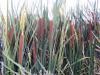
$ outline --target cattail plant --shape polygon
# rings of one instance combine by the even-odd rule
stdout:
[[[32,44],[33,56],[33,61],[35,65],[36,62],[36,44],[34,40],[33,40]]]
[[[73,47],[74,46],[74,22],[73,21],[70,21],[70,38],[72,39],[70,40],[70,47]],[[72,38],[71,37],[72,37]]]
[[[9,42],[11,42],[13,37],[14,31],[14,29],[13,24],[8,32],[8,38]]]
[[[39,18],[38,23],[37,33],[37,37],[41,39],[44,35],[45,22],[44,18]]]
[[[53,21],[51,19],[49,22],[49,34],[48,38],[50,39],[47,40],[51,40],[52,38],[53,26]]]
[[[88,40],[92,41],[93,40],[92,29],[92,24],[90,20],[89,25],[88,31],[89,29],[88,34]]]
[[[18,56],[18,63],[21,64],[22,64],[22,52],[24,41],[24,34],[22,32],[20,35],[19,43]]]

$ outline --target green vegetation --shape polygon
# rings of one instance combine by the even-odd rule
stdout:
[[[26,75],[37,74],[41,73],[44,75],[95,75],[95,69],[97,65],[100,61],[99,62],[100,46],[100,25],[98,21],[98,13],[96,8],[95,5],[92,12],[88,9],[85,10],[77,8],[80,6],[76,6],[77,10],[73,12],[73,10],[72,10],[66,14],[66,16],[60,12],[59,11],[62,5],[64,4],[63,1],[59,3],[60,0],[57,0],[54,5],[52,13],[53,15],[53,19],[49,21],[48,15],[48,11],[47,7],[44,8],[42,14],[41,12],[42,16],[41,18],[38,12],[37,15],[31,14],[33,13],[28,13],[28,10],[24,4],[23,6],[20,15],[12,15],[15,13],[13,12],[12,11],[13,14],[9,13],[8,12],[7,23],[3,15],[0,16],[1,20],[0,25],[3,29],[3,33],[2,37],[4,46],[3,50],[4,68],[4,75],[14,75],[12,74],[21,75]],[[43,9],[40,10],[36,7],[39,12]],[[86,16],[87,14],[89,18]]]

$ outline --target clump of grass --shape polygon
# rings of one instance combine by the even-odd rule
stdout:
[[[94,60],[95,55],[94,54],[95,50],[99,52],[99,46],[100,42],[99,39],[100,35],[100,31],[99,30],[100,26],[97,21],[98,20],[94,20],[94,16],[92,14],[93,20],[88,20],[88,18],[86,18],[87,23],[86,21],[85,23],[85,19],[82,17],[86,17],[83,12],[84,11],[79,9],[77,10],[79,11],[70,13],[70,16],[69,15],[65,16],[62,16],[59,11],[61,6],[60,7],[59,1],[57,2],[56,0],[53,10],[53,19],[51,20],[49,20],[48,15],[48,10],[50,9],[45,9],[44,8],[43,13],[41,18],[39,14],[37,15],[35,15],[31,13],[27,13],[28,9],[24,6],[23,7],[20,14],[15,19],[15,16],[9,14],[8,17],[8,22],[4,21],[3,16],[1,16],[2,21],[1,21],[3,28],[3,40],[4,46],[3,50],[4,66],[4,75],[11,75],[15,74],[18,75],[23,74],[21,75],[27,74],[27,75],[43,73],[41,74],[45,75],[94,75]],[[63,2],[63,0],[61,4],[62,6]],[[89,12],[85,12],[86,14]],[[71,16],[71,20],[69,17]],[[97,48],[95,49],[95,45]],[[96,15],[95,18],[97,17]]]

